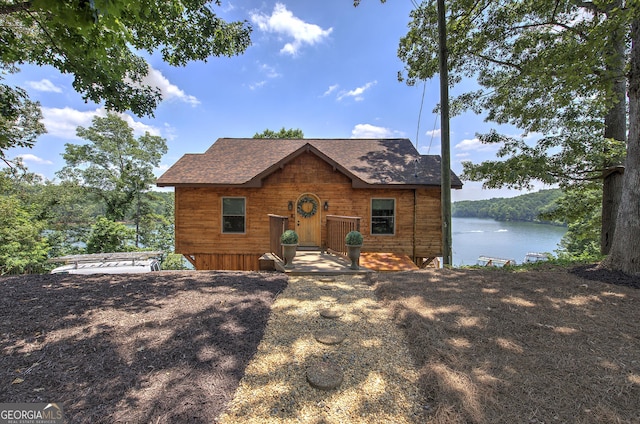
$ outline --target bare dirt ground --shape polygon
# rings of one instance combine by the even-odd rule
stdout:
[[[640,423],[640,279],[613,273],[592,266],[585,266],[571,270],[550,267],[528,272],[518,272],[490,269],[459,269],[406,273],[380,274],[375,288],[379,299],[392,310],[397,323],[403,328],[410,343],[409,347],[420,373],[419,385],[425,398],[424,408],[430,423]]]
[[[196,272],[163,272],[140,275],[108,275],[86,276],[39,275],[0,277],[0,320],[0,402],[60,402],[68,423],[212,423],[223,410],[233,394],[262,337],[273,299],[286,287],[286,277],[277,274]]]
[[[274,299],[287,287],[287,279],[279,273],[163,272],[138,276],[75,276],[43,275],[0,277],[0,402],[60,402],[70,423],[214,423],[225,411],[262,339]],[[525,272],[484,269],[459,269],[375,274],[370,282],[381,305],[406,335],[402,339],[416,368],[423,413],[418,423],[640,423],[640,280],[587,266],[572,270],[551,267]]]

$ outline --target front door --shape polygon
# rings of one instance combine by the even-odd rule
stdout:
[[[305,193],[300,196],[296,203],[296,230],[299,236],[299,246],[305,246],[320,247],[321,241],[321,216],[320,201],[318,197],[309,193]]]

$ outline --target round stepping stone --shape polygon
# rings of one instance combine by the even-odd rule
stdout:
[[[337,365],[329,361],[324,360],[313,363],[307,368],[307,380],[312,387],[321,390],[331,390],[339,387],[343,380],[343,372]]]
[[[319,312],[322,317],[332,319],[341,317],[344,313],[343,311],[337,309],[325,308],[327,309],[323,309]]]
[[[327,329],[329,330],[320,330],[314,333],[314,337],[318,342],[329,345],[334,345],[342,343],[346,337],[346,335],[340,332],[333,330]]]
[[[335,279],[333,278],[320,278],[319,282],[335,282]]]
[[[326,290],[333,290],[333,287],[325,284],[318,286],[321,288],[319,289]]]

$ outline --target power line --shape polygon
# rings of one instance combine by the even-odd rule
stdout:
[[[417,122],[416,137],[416,143],[415,141],[416,150],[418,150],[419,146],[420,125],[423,108],[427,82],[425,78],[424,82],[418,118]],[[420,8],[416,0],[410,0],[416,10]],[[427,155],[430,149],[433,139],[433,133],[432,136],[427,153]],[[434,131],[435,129],[435,122],[434,124]]]
[[[429,154],[435,134],[436,130],[436,126],[438,121],[438,116],[439,115],[435,114],[434,123],[431,135],[431,137],[428,149],[427,150],[427,154]]]
[[[416,134],[416,150],[418,150],[419,140],[420,125],[422,112],[423,108],[424,100],[426,89],[426,79],[424,82],[422,96],[419,111]]]

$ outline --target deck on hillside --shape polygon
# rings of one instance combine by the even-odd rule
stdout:
[[[418,270],[419,268],[407,255],[403,255],[391,253],[363,252],[360,257],[360,266],[375,271],[380,272],[403,271],[409,271]]]

